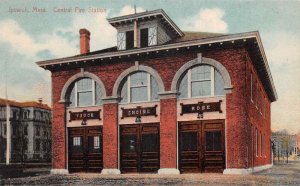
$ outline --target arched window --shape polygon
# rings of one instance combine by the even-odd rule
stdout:
[[[69,107],[79,107],[90,106],[101,105],[102,103],[102,93],[100,85],[97,84],[93,79],[89,78],[81,78],[70,85],[69,90],[66,96],[69,103]]]
[[[224,83],[223,79],[221,75],[214,67],[207,65],[199,65],[201,66],[196,66],[188,70],[184,76],[183,77],[179,85],[180,98],[185,98],[206,97],[224,95]]]
[[[154,101],[159,99],[158,92],[159,90],[158,85],[155,79],[149,73],[143,72],[136,72],[127,76],[124,83],[123,84],[120,95],[121,97],[121,103],[144,102],[147,101]]]

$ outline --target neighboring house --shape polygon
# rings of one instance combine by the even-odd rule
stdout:
[[[37,102],[32,101],[28,102],[19,102],[10,100],[0,99],[0,147],[1,145],[0,154],[0,161],[5,163],[6,155],[6,140],[7,136],[6,134],[7,130],[6,119],[6,104],[9,104],[10,113],[11,135],[11,162],[34,161],[51,161],[51,140],[52,136],[51,131],[52,116],[51,109],[48,105]]]
[[[117,30],[117,38],[109,38],[117,41],[116,46],[102,50],[90,52],[90,32],[86,29],[80,29],[80,55],[37,62],[38,65],[52,73],[53,122],[52,126],[53,140],[52,173],[85,172],[96,172],[104,174],[115,174],[132,172],[139,173],[151,172],[161,174],[175,174],[191,172],[221,172],[225,174],[243,174],[272,167],[271,138],[271,103],[278,99],[260,36],[257,31],[244,33],[223,35],[214,33],[190,32],[183,32],[162,9],[107,19],[109,23]]]
[[[286,157],[288,153],[288,156],[295,155],[297,154],[297,135],[293,135],[289,134],[286,130],[282,130],[280,131],[272,132],[273,151],[274,157]]]

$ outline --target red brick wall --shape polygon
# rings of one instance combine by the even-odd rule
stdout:
[[[118,112],[118,106],[115,102],[110,104],[104,104],[103,109],[103,165],[104,169],[117,169],[118,167],[118,126],[117,128],[118,122],[118,118],[117,120]]]
[[[247,103],[247,120],[250,127],[250,124],[253,128],[254,132],[253,134],[249,133],[248,138],[251,143],[249,143],[249,163],[250,161],[249,167],[255,166],[259,166],[272,163],[271,156],[272,156],[271,147],[271,124],[270,101],[263,87],[261,80],[260,80],[256,71],[253,65],[249,56],[247,54],[247,92],[246,90],[247,95],[246,99]],[[254,98],[255,99],[251,100],[251,73],[254,81],[258,83],[258,87],[261,91],[261,96],[263,97],[263,101],[266,101],[266,111],[264,116],[264,108],[262,103],[262,108],[260,113],[259,106],[256,106],[256,97],[257,99],[256,91],[254,92]],[[258,132],[258,156],[256,156],[256,136],[255,132],[256,128]],[[260,142],[260,132],[263,136],[261,145]],[[262,156],[260,156],[260,146],[262,145]],[[255,91],[257,86],[255,85]],[[252,146],[250,146],[253,145],[253,149]]]
[[[160,114],[161,119],[160,126],[160,168],[176,168],[176,164],[177,160],[176,156],[177,152],[176,150],[177,148],[177,135],[176,131],[177,123],[177,102],[176,98],[173,98],[169,99],[161,99],[160,104],[161,113]]]
[[[226,95],[226,129],[227,151],[227,168],[246,168],[250,166],[251,155],[249,138],[250,140],[249,129],[250,123],[257,127],[268,137],[270,137],[270,105],[268,101],[267,117],[264,120],[250,103],[249,89],[250,85],[249,80],[249,69],[252,67],[246,49],[228,49],[226,50],[219,50],[203,52],[202,56],[214,59],[223,64],[228,71],[232,81],[233,88],[232,93]],[[73,70],[54,72],[52,76],[53,90],[53,150],[53,157],[54,167],[62,167],[65,161],[62,145],[65,141],[63,127],[63,106],[58,102],[62,88],[66,81],[81,70]],[[174,123],[176,123],[176,99],[168,99],[166,100],[161,100],[161,153],[161,168],[168,167],[174,167],[176,164],[176,133],[170,133],[176,129]],[[152,59],[146,58],[139,60],[140,64],[149,66],[156,70],[163,80],[166,91],[170,90],[173,77],[180,67],[187,62],[197,57],[197,52],[183,53],[178,52],[174,54],[169,53]],[[104,167],[107,168],[117,167],[117,105],[113,104],[104,105],[104,142]],[[134,65],[135,60],[129,61],[120,61],[114,62],[113,60],[110,62],[105,62],[98,66],[93,66],[85,67],[85,70],[98,76],[103,82],[108,96],[111,96],[114,84],[116,80],[123,71]],[[267,144],[267,158],[259,158],[255,160],[255,165],[261,165],[270,162],[269,141]],[[167,132],[166,127],[169,127]]]
[[[75,73],[79,71],[77,70],[72,70],[74,71],[56,73],[52,73],[52,105],[53,111],[52,132],[52,165],[53,169],[65,169],[66,167],[66,150],[65,152],[66,146],[66,130],[64,121],[64,117],[65,113],[64,104],[60,103],[59,103],[61,91],[67,79],[73,75]]]

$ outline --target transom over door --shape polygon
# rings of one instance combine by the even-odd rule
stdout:
[[[120,125],[120,142],[121,166],[120,168],[122,173],[135,172],[158,172],[160,162],[159,152],[160,145],[159,144],[159,124],[133,124],[131,125]]]
[[[179,168],[182,173],[189,172],[223,172],[225,165],[225,151],[224,128],[224,120],[214,120],[210,121],[206,121],[184,122],[179,124]]]
[[[69,142],[68,140],[69,146],[69,172],[98,172],[100,173],[103,167],[102,144],[102,127],[78,127],[74,128],[68,128]]]

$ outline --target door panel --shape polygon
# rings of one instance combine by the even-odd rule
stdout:
[[[138,127],[133,125],[134,126],[122,126],[120,127],[121,143],[121,171],[124,172],[137,172],[138,170],[138,161],[139,163],[138,150]]]
[[[102,127],[82,127],[78,128],[69,128],[69,172],[100,172],[103,167],[102,144]]]
[[[69,130],[69,170],[72,172],[79,172],[84,171],[85,166],[84,159],[84,129],[82,128],[74,128],[76,129]]]
[[[120,147],[121,153],[121,173],[138,172],[156,172],[159,168],[159,124],[135,124],[133,125],[124,125],[120,126],[120,139],[121,149]]]
[[[180,142],[181,140],[180,149],[181,149],[180,153],[181,171],[184,172],[198,172],[200,167],[199,166],[199,160],[198,141],[198,131],[196,130],[194,131],[183,131],[180,136]]]
[[[142,124],[141,129],[141,147],[140,145],[141,151],[141,172],[154,172],[158,170],[159,168],[159,147],[160,149],[159,140],[159,127],[158,125],[154,126],[143,126]]]
[[[179,168],[182,173],[193,172],[222,172],[225,167],[225,161],[224,138],[224,120],[214,120],[212,121],[207,121],[185,122],[179,124]]]
[[[204,155],[203,162],[204,163],[203,168],[204,172],[222,172],[225,168],[225,148],[224,125],[224,121],[220,120],[214,120],[212,121],[202,121],[203,133],[203,137],[205,146],[203,150]]]

